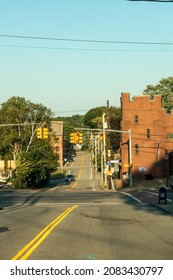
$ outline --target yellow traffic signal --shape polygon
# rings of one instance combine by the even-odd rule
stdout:
[[[38,128],[37,129],[37,139],[47,139],[48,137],[48,131],[49,133],[48,128],[40,127]]]
[[[43,133],[42,127],[38,127],[40,128],[37,128],[37,137],[38,139],[42,139]]]
[[[101,132],[99,137],[100,141],[103,141],[103,132]]]
[[[46,139],[48,138],[48,131],[49,133],[48,128],[43,128],[43,138]]]
[[[78,143],[81,144],[83,143],[83,134],[81,133],[79,133]]]
[[[70,143],[75,144],[76,144],[76,133],[72,132],[74,133],[70,133]]]
[[[83,142],[83,134],[78,132],[75,133],[76,139],[76,143],[78,144],[82,144]]]

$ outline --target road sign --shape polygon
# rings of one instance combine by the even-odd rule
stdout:
[[[124,167],[129,168],[131,167],[132,169],[133,165],[134,164],[126,163],[125,162]]]

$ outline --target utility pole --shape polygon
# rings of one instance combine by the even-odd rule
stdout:
[[[107,122],[105,120],[106,115],[104,112],[102,116],[103,128],[103,159],[104,165],[103,163],[104,167],[104,183],[106,187],[107,185],[107,181],[106,166],[106,135],[105,130],[107,127]]]
[[[98,136],[95,136],[95,168],[97,173],[97,166],[98,168],[97,163],[98,149]]]
[[[131,129],[129,129],[128,132],[129,139],[128,144],[129,142],[129,149],[128,147],[129,153],[129,177],[130,187],[132,187],[132,150],[131,135]]]
[[[109,129],[105,128],[108,126],[105,123],[105,114],[103,114],[102,118],[103,126],[103,130],[101,129],[97,129],[81,128],[77,128],[75,129],[80,129],[84,131],[99,131],[99,132],[103,131],[103,144],[101,141],[101,163],[102,171],[104,174],[102,173],[102,183],[104,182],[106,186],[107,184],[107,177],[105,173],[106,173],[106,139],[105,134],[110,132],[117,133],[123,133],[128,134],[128,143],[129,165],[129,180],[130,186],[131,188],[133,184],[132,180],[133,178],[132,169],[133,165],[132,164],[132,144],[131,129],[127,130],[117,130]],[[104,176],[104,181],[103,179]]]
[[[110,163],[111,157],[111,148],[110,139],[110,135],[108,132],[107,139],[107,152],[108,160]],[[112,179],[111,172],[111,166],[109,163],[108,168],[108,172],[109,170],[108,174],[107,179],[108,177],[108,188],[110,189],[112,188],[112,184],[111,179]],[[110,129],[110,121],[109,106],[109,100],[107,100],[107,111],[106,115],[107,121],[107,128]]]

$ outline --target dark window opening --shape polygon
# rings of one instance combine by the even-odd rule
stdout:
[[[150,135],[151,137],[150,133],[150,129],[147,129],[146,133],[147,139],[150,139]]]

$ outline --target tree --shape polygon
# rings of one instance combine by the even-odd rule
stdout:
[[[121,108],[114,107],[110,107],[110,113],[109,111],[110,118],[109,123],[110,121],[110,128],[114,130],[120,130],[121,113]],[[117,133],[113,132],[109,134],[110,140],[110,144],[113,151],[113,152],[117,152],[120,146],[120,133]]]
[[[28,152],[23,151],[20,155],[20,163],[16,171],[16,175],[15,186],[19,188],[30,188],[39,187],[43,185],[49,181],[50,177],[50,170],[56,166],[57,162],[57,156],[54,152],[53,154],[53,150],[50,146],[50,143],[46,140],[36,140],[41,142],[39,144],[37,147],[36,145]]]
[[[105,111],[106,113],[106,107],[104,106],[100,107],[97,107],[90,110],[85,114],[84,118],[84,122],[85,126],[92,128],[100,128],[100,126],[102,123],[102,115]]]
[[[173,77],[167,77],[169,78],[165,78],[161,79],[157,85],[147,85],[146,89],[143,92],[144,95],[150,95],[152,99],[153,97],[154,99],[154,95],[161,95],[162,97],[162,107],[168,110],[169,112],[173,107]]]
[[[11,97],[6,103],[1,104],[0,113],[0,123],[3,124],[13,124],[13,125],[2,127],[0,127],[0,152],[2,157],[7,151],[10,151],[13,155],[14,160],[22,150],[28,152],[32,144],[36,138],[36,132],[37,128],[45,122],[48,126],[49,125],[52,114],[51,110],[47,108],[41,104],[35,104],[29,101],[27,101],[22,97]]]
[[[84,124],[89,127],[93,129],[95,128],[98,129],[102,129],[103,127],[102,117],[103,113],[106,113],[107,119],[109,123],[109,128],[115,130],[120,130],[121,110],[122,109],[112,106],[109,108],[108,108],[105,106],[102,107],[97,107],[92,109],[88,111],[84,117]],[[107,133],[107,147],[114,152],[115,152],[119,149],[120,143],[120,135],[119,133],[111,132],[109,133]]]
[[[69,140],[70,136],[70,133],[73,132],[75,127],[79,127],[79,128],[84,126],[84,120],[83,122],[84,116],[82,115],[74,115],[70,117],[57,117],[53,119],[56,120],[63,121],[64,125],[64,137]]]
[[[29,101],[27,101],[22,97],[12,97],[5,103],[1,104],[0,113],[0,121],[1,125],[6,125],[0,127],[0,150],[1,158],[6,159],[9,154],[13,155],[13,159],[17,162],[16,180],[18,184],[22,187],[27,186],[38,186],[42,182],[48,178],[48,169],[49,171],[54,163],[55,165],[55,157],[52,150],[51,144],[49,139],[43,140],[36,138],[36,132],[38,127],[44,125],[49,126],[50,120],[53,115],[51,110],[41,104],[35,104]]]

